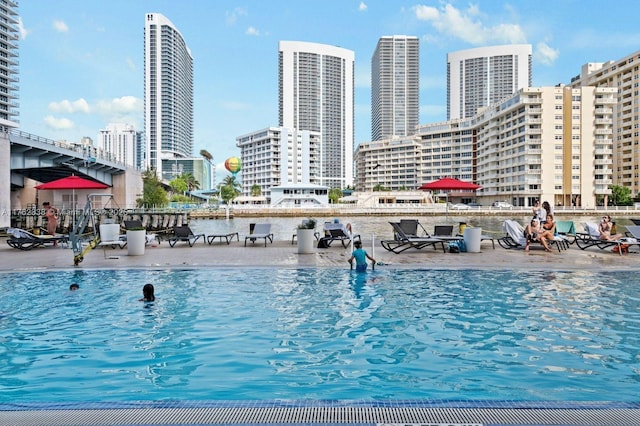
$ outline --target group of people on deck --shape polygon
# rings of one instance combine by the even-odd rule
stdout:
[[[549,202],[545,201],[541,204],[537,199],[533,208],[533,216],[530,223],[526,227],[524,233],[526,238],[525,251],[529,251],[530,243],[535,241],[541,243],[546,251],[551,251],[548,241],[554,239],[555,229],[555,224],[552,207]],[[623,237],[623,235],[616,232],[615,224],[609,215],[604,215],[598,227],[600,239],[606,241],[612,241]]]
[[[525,251],[528,252],[530,247],[530,243],[535,241],[541,243],[547,252],[551,252],[548,241],[554,239],[555,229],[555,224],[552,207],[548,201],[544,201],[541,205],[538,199],[536,201],[533,208],[533,216],[530,223],[526,227],[524,232],[526,240],[525,247]]]

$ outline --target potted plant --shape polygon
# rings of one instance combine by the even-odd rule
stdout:
[[[132,256],[141,255],[145,255],[146,233],[146,228],[142,227],[134,227],[127,229],[127,243],[128,255]]]
[[[312,253],[314,252],[313,248],[315,229],[317,221],[312,218],[307,218],[298,225],[297,234],[298,254],[305,254]]]

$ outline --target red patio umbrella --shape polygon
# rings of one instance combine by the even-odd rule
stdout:
[[[481,186],[470,182],[462,181],[458,179],[447,177],[428,183],[422,185],[419,189],[424,190],[475,190],[480,188]]]
[[[48,182],[35,186],[36,189],[43,190],[54,190],[61,189],[59,190],[69,189],[73,190],[78,189],[104,189],[110,186],[96,181],[94,181],[73,175],[67,177]]]
[[[458,179],[447,177],[435,181],[421,185],[418,189],[425,190],[475,190],[480,188],[481,186],[470,182],[462,181]],[[448,194],[445,194],[446,208],[446,217],[448,222]]]
[[[36,189],[41,190],[72,190],[72,199],[74,203],[76,202],[75,197],[75,189],[102,189],[109,188],[109,185],[77,176],[72,175],[67,177],[48,182],[35,186]],[[75,211],[77,206],[73,206],[73,225],[75,228]]]

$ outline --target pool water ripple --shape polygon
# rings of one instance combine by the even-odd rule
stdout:
[[[161,400],[364,399],[579,400],[636,401],[640,375],[640,287],[635,273],[473,271],[385,269],[360,275],[347,270],[246,268],[242,269],[215,268],[194,270],[66,271],[3,274],[0,289],[5,296],[0,300],[0,402]],[[152,304],[137,302],[145,282],[153,282],[158,299]],[[80,291],[69,292],[70,282],[79,282]]]

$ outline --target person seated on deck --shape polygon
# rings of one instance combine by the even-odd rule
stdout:
[[[552,213],[548,213],[546,217],[546,221],[541,225],[542,231],[542,235],[545,239],[546,240],[553,240],[555,235],[555,223],[554,218]]]
[[[528,252],[530,248],[530,243],[535,241],[541,243],[544,247],[545,251],[552,252],[547,243],[547,239],[543,235],[545,231],[540,225],[538,218],[533,218],[530,223],[525,227],[524,234],[526,240],[525,247],[525,251]]]
[[[612,224],[610,215],[604,215],[599,225],[599,231],[600,235],[599,236],[600,240],[609,241],[614,241],[619,239],[623,237],[623,235],[618,233],[614,234],[611,233],[612,229]]]

